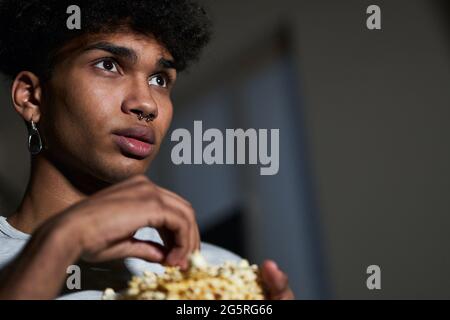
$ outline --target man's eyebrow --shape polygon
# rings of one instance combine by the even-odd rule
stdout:
[[[132,61],[133,64],[138,60],[138,56],[134,50],[130,48],[116,45],[109,42],[99,42],[88,46],[83,49],[83,51],[96,50],[102,50],[108,52],[117,56],[125,58]],[[168,69],[173,69],[177,70],[177,63],[173,60],[164,58],[160,58],[157,63],[161,68]]]
[[[158,65],[163,68],[168,69],[177,69],[176,62],[173,60],[166,59],[164,58],[160,58],[158,62]]]
[[[134,50],[127,47],[119,46],[113,44],[108,42],[100,42],[87,46],[87,47],[83,49],[83,51],[96,50],[102,50],[123,58],[130,60],[134,63],[138,60],[138,56]]]

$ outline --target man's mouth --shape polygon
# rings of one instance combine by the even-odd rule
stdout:
[[[113,139],[124,155],[139,159],[143,159],[151,155],[154,149],[155,145],[155,137],[154,130],[149,127],[139,126],[135,126],[120,130],[118,130],[113,132]]]

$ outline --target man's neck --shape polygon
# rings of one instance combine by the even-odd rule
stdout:
[[[82,192],[79,188],[75,187],[74,183],[66,176],[60,168],[43,156],[38,156],[32,160],[31,172],[29,182],[25,194],[19,207],[15,213],[8,218],[8,222],[20,231],[30,234],[44,222],[55,215],[63,211],[74,204],[82,200],[88,196],[87,192]]]

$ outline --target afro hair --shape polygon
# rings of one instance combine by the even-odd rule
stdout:
[[[203,7],[194,1],[185,0],[33,0],[0,0],[0,71],[12,79],[21,71],[27,70],[33,72],[44,79],[49,78],[58,50],[70,41],[84,35],[105,32],[113,32],[124,26],[135,32],[153,36],[167,48],[174,58],[176,68],[180,71],[184,70],[193,62],[198,60],[201,50],[209,42],[211,31],[211,23]],[[81,30],[69,30],[66,26],[66,22],[70,15],[67,12],[67,7],[75,4],[81,8]]]

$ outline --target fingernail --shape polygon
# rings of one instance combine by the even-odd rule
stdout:
[[[272,261],[273,264],[276,269],[279,270],[279,268],[276,262],[274,261]]]
[[[180,265],[182,270],[187,270],[188,268],[188,263],[186,259],[182,259],[184,260],[181,260]]]
[[[160,261],[164,259],[164,255],[161,251],[157,250],[155,252],[155,259],[159,260]]]

